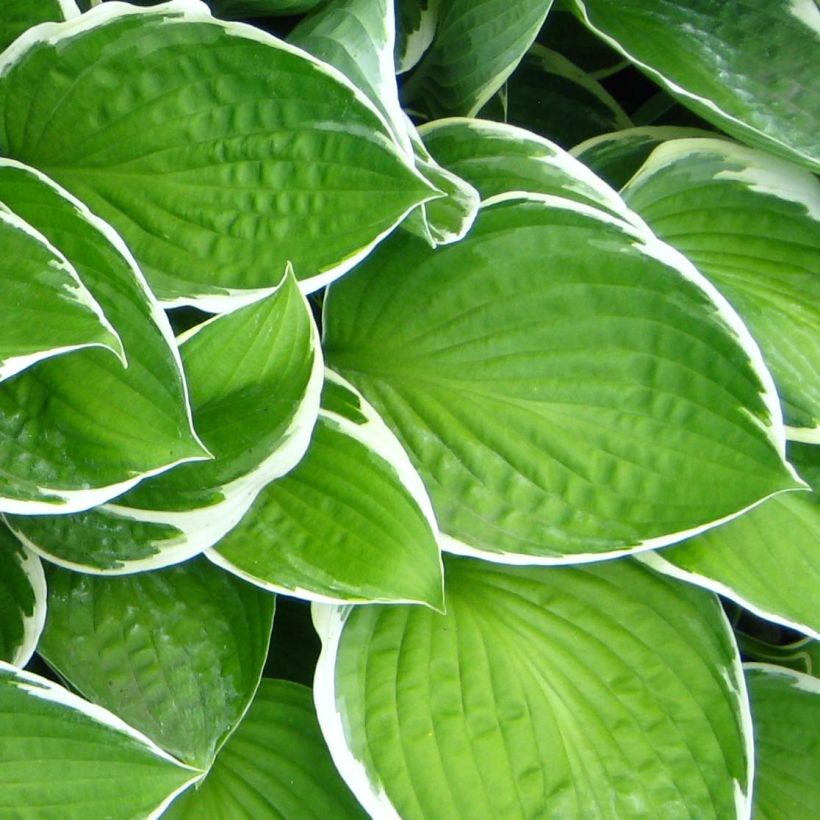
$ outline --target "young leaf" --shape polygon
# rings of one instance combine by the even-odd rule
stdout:
[[[820,183],[812,173],[769,155],[721,140],[675,140],[658,147],[622,192],[626,199],[647,221],[657,235],[686,255],[721,291],[735,307],[758,342],[777,385],[790,435],[800,440],[820,443],[820,286]]]
[[[593,30],[697,114],[744,142],[800,162],[815,171],[820,170],[820,131],[816,115],[820,94],[815,81],[820,67],[817,48],[820,31],[820,13],[814,0],[730,0],[718,4],[708,0],[632,0],[627,5],[617,0],[571,0],[577,14]]]
[[[48,616],[39,651],[64,679],[91,701],[112,711],[178,759],[198,768],[208,768],[222,744],[242,718],[256,691],[268,650],[274,611],[274,597],[238,580],[200,558],[179,566],[117,578],[101,578],[51,567],[48,574]]]
[[[315,608],[315,620],[323,642],[314,690],[319,720],[337,767],[371,816],[396,818],[461,817],[748,817],[752,752],[747,700],[736,645],[715,596],[661,577],[627,560],[577,568],[506,567],[462,558],[447,558],[446,617],[421,608],[381,607]]]
[[[190,303],[216,311],[252,301],[271,288],[289,260],[306,291],[322,286],[354,265],[413,208],[435,194],[391,141],[382,120],[367,99],[335,70],[255,28],[215,20],[197,0],[174,0],[148,9],[107,2],[72,22],[34,27],[0,58],[0,144],[6,154],[46,171],[117,228],[135,254],[158,296],[168,304]],[[139,54],[139,71],[133,71],[135,54]]]
[[[69,820],[86,820],[91,817],[157,817],[177,793],[200,778],[202,773],[181,764],[112,714],[83,700],[50,681],[0,662],[0,804],[9,815],[21,817],[58,810],[60,817]]]
[[[440,4],[436,32],[432,43],[407,81],[404,91],[409,107],[431,119],[452,115],[474,116],[507,79],[532,43],[552,4],[552,0],[487,0],[478,4],[471,0],[450,0]]]
[[[438,22],[439,8],[442,0],[395,0],[396,12],[396,26],[397,32],[395,48],[395,57],[396,73],[402,74],[416,66],[433,41]]]
[[[550,141],[518,127],[486,120],[462,118],[450,118],[429,123],[419,128],[426,146],[439,162],[474,186],[484,199],[513,191],[520,191],[559,196],[603,210],[612,215],[632,222],[638,227],[645,227],[641,219],[631,212],[619,195],[586,167]]]
[[[318,335],[306,302],[289,271],[276,291],[260,301],[199,325],[184,337],[181,348],[198,430],[214,457],[211,461],[187,465],[146,482],[112,503],[78,516],[8,518],[10,526],[26,543],[52,560],[69,568],[120,573],[160,567],[183,561],[213,545],[240,520],[264,485],[291,470],[305,453],[318,412],[323,370]]]
[[[766,664],[748,664],[744,667],[751,701],[755,740],[754,817],[758,820],[790,820],[813,817],[820,802],[820,785],[817,774],[820,764],[820,738],[816,729],[820,723],[820,683],[816,678],[779,667]]]
[[[192,428],[189,402],[178,355],[167,318],[160,309],[122,239],[75,198],[40,173],[5,158],[0,161],[0,198],[66,256],[117,332],[129,364],[126,368],[106,350],[87,349],[44,361],[0,385],[0,511],[18,514],[68,513],[93,507],[133,487],[139,480],[185,462],[209,457]]]
[[[358,388],[399,436],[426,484],[445,538],[443,548],[504,562],[553,563],[585,561],[668,544],[717,524],[777,492],[803,486],[783,459],[784,444],[778,399],[755,344],[728,304],[680,254],[647,234],[586,206],[563,199],[530,195],[530,199],[491,200],[465,241],[433,251],[411,237],[395,236],[351,276],[332,287],[325,303],[325,351],[329,362]]]
[[[630,127],[632,123],[621,107],[599,82],[558,53],[535,43],[509,79],[504,93],[506,121],[539,134],[567,148],[591,136],[610,131]]]
[[[713,590],[731,599],[764,618],[790,627],[820,640],[820,612],[817,605],[820,582],[820,556],[817,549],[817,537],[820,530],[820,452],[818,446],[792,445],[788,455],[804,477],[814,485],[812,493],[787,493],[770,499],[746,514],[680,545],[642,556],[653,569]]]
[[[0,660],[22,667],[28,663],[37,645],[44,624],[46,609],[46,586],[42,566],[39,559],[27,550],[16,540],[5,526],[0,521]]]
[[[80,13],[74,0],[4,0],[0,10],[0,52],[6,48],[20,35],[33,26],[43,22],[69,20],[76,16]]]
[[[4,261],[0,275],[0,302],[5,308],[6,315],[0,327],[0,382],[47,358],[89,347],[98,347],[112,352],[120,358],[120,367],[125,364],[122,342],[98,303],[82,282],[75,267],[39,232],[0,201],[0,255]]]
[[[669,140],[693,138],[715,138],[721,136],[702,129],[673,126],[644,126],[598,135],[582,142],[570,150],[571,155],[616,189],[621,189],[634,175],[657,146]]]
[[[346,602],[411,602],[442,606],[442,570],[437,538],[438,530],[425,488],[394,435],[354,388],[331,371],[327,371],[320,414],[307,455],[289,474],[265,487],[244,519],[207,555],[220,566],[270,590],[319,601]]]

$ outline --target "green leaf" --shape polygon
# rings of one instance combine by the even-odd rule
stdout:
[[[552,4],[552,0],[487,0],[478,4],[471,0],[449,0],[440,6],[435,36],[432,43],[407,81],[405,88],[405,96],[411,109],[431,119],[452,115],[474,116],[504,83],[532,43]]]
[[[512,124],[525,128],[568,148],[587,138],[601,133],[630,127],[632,123],[621,107],[599,82],[558,53],[536,44],[530,50],[508,81],[504,97],[505,120]]]
[[[59,21],[71,19],[80,13],[74,0],[4,0],[0,10],[0,51],[4,50],[20,35],[33,26],[46,21]]]
[[[289,271],[272,295],[229,314],[218,316],[184,334],[181,347],[197,428],[214,457],[211,461],[188,464],[143,483],[114,502],[77,516],[8,518],[10,526],[22,539],[51,560],[69,568],[119,574],[160,567],[183,561],[213,545],[240,520],[264,485],[292,469],[304,454],[318,413],[323,367],[317,329],[293,276]]]
[[[396,24],[395,62],[398,75],[404,73],[416,66],[433,41],[437,25],[441,0],[395,0]]]
[[[438,165],[426,150],[412,123],[402,109],[399,98],[394,61],[395,35],[395,13],[393,0],[334,0],[301,22],[288,37],[290,41],[340,70],[365,93],[382,115],[396,144],[428,182],[441,193],[441,198],[419,205],[404,225],[433,246],[459,241],[473,222],[478,206],[478,196],[472,187]]]
[[[749,664],[745,668],[754,722],[756,765],[754,791],[754,817],[758,820],[790,820],[813,817],[820,802],[820,784],[816,775],[820,765],[820,736],[817,731],[820,720],[820,683],[816,678],[779,667],[763,664]]]
[[[656,234],[685,254],[721,291],[735,307],[761,347],[766,364],[772,372],[782,403],[791,438],[820,443],[820,281],[820,182],[812,174],[792,164],[723,140],[675,140],[656,149],[622,193],[631,206],[645,218]]]
[[[0,385],[0,511],[18,514],[68,513],[90,508],[128,490],[143,478],[182,463],[209,457],[192,428],[189,402],[178,355],[167,318],[159,308],[131,254],[111,227],[92,214],[85,206],[42,174],[9,160],[0,160],[0,199],[37,230],[69,260],[120,336],[128,363],[127,369],[106,350],[86,349],[41,362]]]
[[[654,569],[713,590],[735,601],[761,617],[790,627],[820,640],[820,614],[817,604],[820,587],[820,556],[817,549],[817,538],[820,531],[820,498],[817,485],[812,493],[787,493],[772,498],[740,517],[676,546],[641,557]],[[810,476],[802,470],[802,459],[809,461],[815,469],[820,468],[820,448],[803,444],[800,460],[795,460],[795,446],[790,448],[789,455],[806,479]]]
[[[642,227],[644,223],[631,212],[619,195],[586,167],[555,144],[533,133],[514,126],[480,119],[451,118],[426,124],[419,129],[426,146],[439,162],[474,186],[484,199],[513,191],[520,191],[559,196],[600,209]]]
[[[769,663],[788,668],[816,677],[820,677],[820,641],[808,637],[804,637],[786,644],[773,644],[751,636],[737,629],[735,634],[742,657],[746,660]]]
[[[318,608],[314,617],[323,642],[314,690],[320,724],[339,770],[371,816],[413,818],[446,817],[547,817],[578,818],[671,817],[725,818],[748,816],[752,756],[747,702],[737,649],[715,596],[661,577],[627,560],[576,568],[508,567],[452,557],[446,563],[446,617],[421,608],[395,607]]]
[[[163,816],[169,819],[251,817],[257,820],[310,817],[323,817],[336,819],[366,818],[335,769],[320,732],[309,688],[288,681],[263,679],[252,706],[236,731],[227,742],[202,784],[178,797]]]
[[[6,316],[0,327],[0,381],[5,380],[47,358],[89,347],[99,347],[114,353],[119,357],[121,366],[126,363],[121,341],[99,304],[81,281],[76,269],[44,236],[0,201],[0,256],[4,261],[0,279],[0,302],[6,309]]]
[[[412,237],[395,236],[352,275],[332,287],[325,301],[325,352],[329,362],[363,393],[399,437],[428,487],[447,549],[505,562],[552,563],[595,559],[668,544],[709,527],[782,490],[803,486],[783,459],[784,443],[777,396],[755,344],[728,304],[679,253],[652,237],[598,211],[564,199],[531,196],[486,204],[468,238],[434,252]]]
[[[820,32],[820,13],[814,0],[727,0],[718,4],[710,0],[632,0],[628,5],[618,0],[572,0],[576,13],[593,30],[693,111],[738,139],[805,164],[814,171],[820,170],[820,129],[817,114],[820,94],[816,81],[820,66],[818,43]]]
[[[101,5],[74,22],[34,28],[0,59],[0,145],[6,154],[43,170],[82,199],[122,234],[161,300],[169,304],[191,303],[215,312],[255,300],[272,288],[289,260],[305,290],[317,289],[353,266],[412,209],[435,194],[392,143],[379,116],[368,100],[335,70],[255,28],[213,20],[204,5],[193,0],[174,1],[147,9],[116,3]],[[134,53],[140,53],[139,72],[133,72]]]
[[[9,816],[20,817],[46,816],[56,811],[67,820],[86,820],[93,817],[145,817],[156,817],[177,793],[200,778],[202,773],[180,764],[144,737],[110,713],[83,700],[50,681],[0,662],[0,804]]]
[[[643,164],[656,147],[668,140],[704,137],[711,138],[720,136],[702,129],[673,126],[643,126],[599,135],[586,140],[571,149],[571,154],[616,189],[620,189],[627,183]]]
[[[238,580],[200,558],[180,566],[118,578],[102,578],[51,567],[48,574],[48,616],[39,651],[52,667],[80,693],[96,704],[107,708],[174,756],[197,768],[207,768],[250,704],[257,687],[267,655],[274,612],[274,597]]]
[[[267,486],[240,523],[207,555],[222,567],[268,589],[313,600],[339,602],[401,602],[426,603],[434,608],[442,605],[442,573],[435,518],[425,488],[398,441],[375,412],[348,383],[327,370],[319,420],[305,458],[289,474]]]
[[[28,663],[37,645],[44,624],[46,609],[46,585],[42,566],[39,559],[20,544],[0,521],[0,660],[22,667]]]

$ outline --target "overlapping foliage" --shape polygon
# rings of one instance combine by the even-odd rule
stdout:
[[[567,0],[226,0],[147,3],[7,0],[0,11],[0,633],[0,811],[16,817],[628,817],[807,818],[817,804],[820,614],[820,284],[819,12],[813,0]],[[321,652],[303,628],[309,604]]]

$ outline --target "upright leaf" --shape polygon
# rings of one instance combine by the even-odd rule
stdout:
[[[39,232],[0,201],[0,257],[3,261],[0,271],[0,299],[5,315],[0,328],[0,382],[47,358],[89,347],[103,348],[119,356],[121,366],[126,364],[121,341],[97,302],[81,280],[74,266]]]
[[[67,513],[90,508],[128,490],[143,478],[185,462],[209,457],[192,428],[189,402],[178,355],[168,323],[122,239],[75,198],[40,173],[5,158],[0,161],[0,198],[67,257],[118,333],[128,364],[126,368],[106,350],[87,349],[44,361],[0,384],[0,511],[20,514]]]
[[[402,74],[415,67],[431,44],[435,35],[441,0],[395,0],[397,33],[395,49],[395,61],[397,73]]]
[[[820,264],[820,182],[813,174],[769,155],[724,141],[698,139],[673,141],[658,147],[622,192],[630,205],[644,217],[656,234],[685,254],[721,291],[735,307],[761,347],[766,362],[776,382],[792,437],[820,443]]]
[[[774,497],[740,517],[676,546],[645,555],[646,562],[657,570],[718,592],[768,620],[783,624],[820,640],[820,611],[818,607],[820,584],[820,554],[817,548],[820,518],[820,447],[806,445],[791,445],[788,455],[800,472],[813,486],[813,493],[788,493]]]
[[[409,107],[431,119],[452,115],[473,116],[503,84],[531,45],[552,4],[552,0],[487,0],[478,4],[471,0],[447,0],[441,3],[434,40],[405,84],[405,93]]]
[[[51,813],[58,807],[60,817],[70,820],[86,820],[90,817],[157,817],[177,793],[201,777],[202,773],[180,764],[140,734],[107,711],[89,703],[50,681],[0,662],[0,804],[9,816],[23,817]]]
[[[0,59],[0,146],[5,154],[44,170],[116,227],[134,252],[156,293],[165,303],[193,303],[212,310],[229,309],[256,299],[273,286],[288,260],[307,291],[322,286],[354,265],[413,208],[435,194],[393,143],[373,105],[335,70],[255,28],[215,20],[198,0],[175,0],[149,9],[111,2],[93,9],[76,22],[35,27]],[[139,54],[139,71],[133,71],[135,54]]]
[[[282,680],[263,679],[252,705],[235,733],[229,738],[199,788],[189,790],[174,801],[163,817],[196,820],[206,817],[252,817],[258,820],[311,816],[343,820],[366,817],[335,769],[320,732],[309,688]]]
[[[436,608],[442,605],[442,573],[435,518],[424,486],[398,441],[368,403],[344,380],[327,370],[319,419],[306,455],[293,471],[265,488],[240,523],[207,554],[218,565],[268,589],[320,601],[361,602],[381,601],[426,603]]]
[[[817,113],[820,108],[820,91],[815,80],[820,70],[820,12],[814,0],[727,0],[718,4],[710,0],[632,0],[628,4],[615,0],[571,0],[578,15],[591,28],[698,115],[741,140],[805,164],[814,171],[820,170],[820,130]]]
[[[177,758],[197,768],[208,768],[221,745],[241,720],[256,691],[268,650],[274,610],[274,597],[228,575],[201,558],[176,567],[118,578],[102,578],[52,567],[48,573],[49,605],[46,627],[39,650],[51,666],[78,691],[94,703],[110,710]]]
[[[410,237],[396,236],[352,275],[332,287],[325,303],[325,349],[330,365],[347,377],[377,409],[403,442],[430,492],[447,549],[505,562],[552,563],[595,559],[671,543],[709,527],[782,490],[802,486],[783,459],[784,441],[777,398],[756,346],[728,304],[683,257],[648,234],[571,200],[531,195],[529,199],[490,201],[466,240],[435,252]]]
[[[114,502],[77,516],[8,518],[11,527],[24,541],[58,563],[70,568],[121,573],[165,566],[183,561],[213,545],[240,520],[264,485],[292,469],[304,453],[317,416],[322,380],[322,359],[318,335],[305,300],[291,274],[287,272],[277,290],[260,301],[225,315],[217,316],[187,334],[181,346],[198,430],[213,456],[212,461],[186,465],[140,485]]]
[[[816,775],[820,766],[820,738],[817,728],[820,723],[820,682],[814,677],[767,664],[749,664],[745,666],[754,723],[756,768],[754,790],[754,817],[758,820],[791,820],[813,817],[820,802],[820,784]]]
[[[471,559],[447,560],[446,617],[420,608],[392,607],[320,608],[314,615],[323,643],[314,689],[320,723],[337,766],[360,801],[374,818],[503,817],[611,818],[696,816],[702,818],[748,817],[752,755],[747,700],[736,646],[715,596],[661,577],[627,560],[576,568],[505,567]]]
[[[16,540],[5,526],[0,521],[0,659],[21,667],[27,664],[36,648],[44,624],[46,608],[46,586],[42,566],[39,559],[27,550]]]

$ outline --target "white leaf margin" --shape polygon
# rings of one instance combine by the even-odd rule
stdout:
[[[104,708],[83,699],[61,686],[36,674],[19,669],[13,665],[0,661],[0,672],[8,673],[12,680],[0,678],[0,684],[7,683],[34,698],[62,706],[68,711],[81,714],[95,723],[103,725],[137,742],[145,751],[179,769],[190,771],[192,775],[190,779],[175,790],[167,797],[147,816],[147,820],[159,818],[175,798],[205,776],[206,772],[183,763],[166,752],[147,737]]]
[[[120,235],[106,222],[94,214],[76,197],[38,170],[12,159],[0,158],[0,167],[11,167],[28,173],[49,187],[72,206],[80,217],[104,236],[126,262],[149,308],[150,317],[162,336],[171,355],[180,377],[184,401],[184,407],[190,434],[202,451],[202,455],[178,459],[173,462],[148,471],[142,472],[124,481],[98,488],[71,491],[40,487],[40,492],[53,497],[55,502],[22,501],[0,498],[0,514],[31,515],[66,514],[85,511],[100,505],[131,489],[142,480],[165,472],[181,464],[193,461],[209,460],[213,457],[200,439],[194,427],[190,398],[181,359],[169,319],[154,296],[139,266]],[[32,545],[28,545],[33,551],[38,552]],[[55,24],[47,23],[41,25],[50,26]]]
[[[110,351],[119,359],[122,366],[127,368],[127,360],[121,338],[106,316],[101,306],[84,284],[76,269],[64,255],[48,241],[44,235],[23,219],[4,203],[0,201],[0,222],[38,242],[54,257],[53,269],[67,276],[63,286],[63,291],[70,301],[81,307],[97,319],[100,329],[109,335],[111,343],[99,340],[43,349],[32,353],[0,359],[0,382],[12,377],[39,362],[52,357],[77,350],[96,347]],[[0,157],[0,165],[15,164]]]
[[[377,413],[356,388],[340,375],[326,367],[324,371],[325,380],[339,385],[348,390],[358,399],[360,412],[367,418],[364,423],[355,422],[342,415],[320,408],[318,416],[330,421],[336,430],[363,445],[391,467],[396,477],[414,501],[426,520],[437,544],[441,536],[430,498],[421,478],[412,464],[409,457],[397,438]],[[354,604],[358,605],[387,604],[417,605],[419,600],[390,598],[386,599],[349,599],[324,595],[304,588],[279,585],[259,578],[238,567],[215,548],[210,548],[205,553],[206,557],[218,566],[252,584],[270,592],[293,596],[319,604],[338,605]],[[442,555],[440,549],[438,558],[441,581],[441,600],[444,601],[444,572]]]
[[[817,159],[797,151],[782,141],[741,120],[725,111],[712,99],[695,94],[682,87],[648,64],[638,59],[625,48],[614,38],[595,26],[591,20],[586,5],[586,0],[568,0],[575,8],[587,27],[614,49],[625,56],[635,65],[639,67],[662,86],[676,95],[692,100],[710,110],[731,123],[745,134],[751,133],[771,144],[776,145],[789,154],[800,156],[816,169],[820,164]],[[794,17],[815,34],[820,34],[820,14],[812,15],[810,10],[811,4],[808,0],[792,0],[791,10]]]
[[[733,601],[762,619],[793,629],[809,637],[820,641],[820,632],[805,624],[792,620],[777,613],[764,608],[744,597],[728,584],[699,573],[681,568],[664,557],[662,552],[647,551],[636,555],[637,560],[659,573],[708,590],[725,597]]]
[[[602,210],[560,197],[526,192],[511,192],[491,197],[481,203],[481,209],[506,202],[529,201],[542,204],[546,208],[568,210],[588,216],[615,227],[633,238],[633,248],[673,270],[702,291],[714,306],[717,314],[746,355],[762,387],[760,394],[769,415],[769,425],[753,415],[748,415],[764,433],[776,451],[783,467],[796,484],[794,488],[776,491],[733,513],[688,529],[643,540],[633,545],[603,552],[552,556],[544,556],[507,552],[491,552],[476,547],[443,532],[440,537],[441,549],[453,554],[477,558],[491,562],[512,565],[554,566],[588,563],[642,553],[671,545],[734,519],[782,492],[799,491],[809,488],[786,459],[786,439],[781,407],[773,379],[764,362],[759,347],[733,307],[685,256],[647,230],[643,230]]]
[[[390,800],[382,783],[372,777],[364,763],[357,759],[348,745],[345,729],[345,720],[338,708],[335,679],[336,660],[344,626],[352,610],[352,606],[336,606],[313,603],[311,609],[314,628],[321,640],[321,650],[315,671],[313,689],[314,703],[321,731],[336,768],[364,809],[374,818],[381,820],[402,820],[400,815]]]
[[[0,79],[36,45],[43,44],[55,47],[82,34],[123,17],[143,15],[161,18],[163,24],[199,22],[220,28],[229,36],[253,41],[299,57],[310,63],[320,72],[351,92],[356,100],[378,119],[385,133],[374,132],[369,135],[370,140],[379,144],[403,164],[430,193],[424,199],[408,208],[387,228],[372,240],[325,269],[300,281],[300,287],[305,294],[318,290],[343,275],[360,262],[416,208],[422,203],[442,196],[416,168],[412,156],[402,151],[392,136],[392,128],[376,105],[338,69],[252,25],[214,18],[206,4],[200,0],[169,0],[165,3],[144,7],[118,2],[105,2],[78,16],[73,16],[63,23],[46,22],[33,27],[25,32],[0,55]],[[247,290],[225,288],[159,301],[160,307],[169,308],[190,305],[211,312],[225,313],[259,300],[270,293],[273,288]]]
[[[777,677],[789,679],[793,688],[813,694],[820,695],[820,678],[790,668],[768,663],[760,662],[745,662],[743,666],[744,671],[759,671]]]

